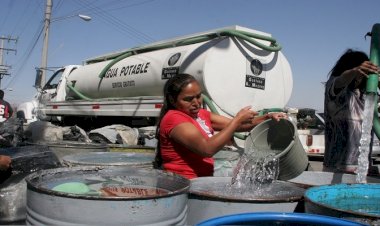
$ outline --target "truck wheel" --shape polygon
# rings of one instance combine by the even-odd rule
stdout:
[[[27,122],[25,116],[24,112],[20,111],[19,110],[16,114],[17,119],[19,119],[23,121],[25,124]]]

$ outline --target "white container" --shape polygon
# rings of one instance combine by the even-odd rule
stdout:
[[[68,78],[68,84],[72,85],[81,93],[90,98],[108,98],[150,96],[163,96],[163,87],[168,78],[177,73],[187,73],[193,75],[200,83],[206,95],[224,112],[234,116],[241,108],[250,105],[257,110],[268,108],[281,108],[285,106],[291,95],[293,84],[291,68],[282,52],[273,52],[261,49],[246,41],[225,36],[208,41],[184,46],[169,48],[133,55],[123,59],[112,66],[107,72],[103,78],[99,78],[100,72],[112,61],[107,61],[85,65],[72,72]],[[235,25],[232,29],[245,31],[266,36],[271,36],[269,34]],[[66,92],[69,97],[77,98],[76,94],[67,88]],[[268,46],[271,44],[267,41],[257,40],[258,42]]]

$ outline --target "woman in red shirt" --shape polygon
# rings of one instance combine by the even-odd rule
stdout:
[[[231,141],[234,132],[249,131],[258,124],[266,120],[271,118],[278,121],[282,118],[286,118],[286,114],[282,113],[275,113],[258,116],[257,112],[251,110],[251,107],[245,107],[239,111],[235,117],[231,119],[220,115],[214,114],[202,108],[202,103],[201,88],[199,84],[193,76],[186,74],[179,74],[168,80],[164,88],[164,104],[161,110],[160,116],[157,128],[158,142],[158,149],[155,163],[156,167],[179,174],[189,179],[204,176],[213,176],[214,162],[212,156],[215,154]],[[218,130],[218,134],[213,132]]]

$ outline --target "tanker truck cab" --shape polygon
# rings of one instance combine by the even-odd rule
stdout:
[[[37,89],[37,92],[32,100],[27,102],[21,103],[17,108],[17,117],[23,119],[25,124],[28,124],[35,121],[40,120],[44,120],[49,121],[53,120],[53,119],[45,114],[39,110],[41,106],[49,102],[60,101],[64,101],[66,97],[66,92],[65,87],[67,76],[74,70],[81,66],[79,65],[70,65],[56,69],[53,74],[44,86],[40,87],[39,82],[41,79],[42,74],[40,69],[37,69],[35,84],[35,88]],[[58,120],[58,118],[54,120]]]
[[[42,88],[38,87],[38,84],[35,84],[35,87],[41,91],[37,92],[40,94],[39,98],[39,102],[42,104],[46,102],[65,101],[66,99],[66,83],[67,79],[70,74],[71,73],[81,65],[69,65],[56,70],[53,74]],[[36,77],[36,81],[40,80],[41,73],[37,73]]]
[[[66,97],[66,81],[69,75],[81,65],[67,65],[56,70],[39,92],[38,101],[37,101],[39,105],[37,109],[38,119],[45,121],[48,121],[60,123],[63,119],[59,116],[55,116],[47,115],[44,111],[40,111],[42,110],[46,104],[61,101],[65,101]],[[41,73],[36,73],[36,83],[40,80]],[[38,90],[39,89],[38,84],[34,84]]]

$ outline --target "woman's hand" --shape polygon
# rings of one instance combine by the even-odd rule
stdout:
[[[258,112],[251,110],[251,107],[249,106],[243,108],[236,114],[235,119],[237,119],[240,124],[247,123],[251,122],[258,114]]]
[[[360,75],[366,77],[368,77],[369,74],[378,74],[379,72],[379,67],[374,64],[370,61],[364,61],[362,64],[355,68],[353,69],[356,70],[359,74]]]
[[[268,113],[268,118],[273,119],[271,120],[280,121],[282,119],[287,119],[288,117],[286,113],[280,112],[274,112],[272,113]]]
[[[5,171],[3,170],[7,170],[10,166],[11,162],[11,158],[9,156],[1,155],[0,156],[0,170]]]

